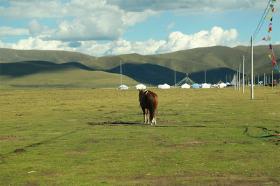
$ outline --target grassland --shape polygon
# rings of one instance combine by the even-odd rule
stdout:
[[[0,96],[0,185],[201,185],[280,185],[280,158],[279,137],[263,137],[280,131],[280,89],[262,88],[256,88],[256,100],[250,101],[248,90],[244,96],[240,92],[229,89],[191,90],[155,90],[159,97],[158,125],[154,127],[142,124],[142,117],[138,103],[136,90],[123,91],[104,89],[1,89]]]
[[[118,87],[120,83],[120,75],[112,73],[109,73],[101,71],[90,71],[79,69],[67,69],[58,73],[57,71],[51,72],[45,72],[37,73],[20,77],[16,77],[0,76],[0,87],[19,87],[24,88],[28,87],[35,88],[77,88],[97,88],[104,87],[102,88],[114,87]],[[136,81],[124,75],[123,76],[123,81],[126,85],[130,86],[134,86],[138,83]]]
[[[95,57],[76,52],[35,50],[17,50],[0,48],[0,81],[2,76],[9,76],[12,78],[16,77],[18,79],[24,75],[33,75],[36,73],[37,78],[42,73],[48,72],[53,74],[58,73],[65,73],[60,69],[67,67],[72,63],[72,68],[85,70],[84,73],[90,73],[86,70],[93,70],[106,72],[103,74],[107,79],[111,76],[108,72],[118,73],[119,69],[120,61],[122,61],[123,74],[136,81],[148,84],[156,85],[165,83],[174,84],[174,72],[176,70],[177,80],[183,79],[187,72],[192,80],[198,83],[204,83],[204,79],[205,71],[207,71],[207,81],[210,83],[216,83],[221,80],[225,82],[231,80],[236,70],[241,63],[243,54],[249,51],[248,47],[241,46],[232,48],[220,46],[198,48],[187,50],[179,51],[171,53],[152,55],[129,54],[114,56]],[[265,73],[271,75],[271,63],[266,55],[268,51],[267,46],[255,46],[254,65],[256,75]],[[246,55],[245,66],[245,74],[250,74],[250,58]],[[40,83],[55,85],[57,84],[48,81],[48,79],[42,79],[46,77],[43,73]],[[280,79],[279,73],[274,72],[274,79]],[[274,46],[275,51],[280,51],[280,45]],[[82,82],[84,85],[86,82]],[[156,79],[155,81],[150,81]]]

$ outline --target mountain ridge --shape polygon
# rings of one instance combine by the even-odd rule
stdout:
[[[64,73],[66,67],[82,70],[86,73],[89,71],[102,71],[106,74],[111,73],[118,74],[120,69],[120,63],[122,63],[123,71],[127,77],[136,81],[154,85],[165,82],[170,84],[174,83],[174,73],[176,70],[176,77],[178,81],[187,75],[199,83],[204,82],[204,75],[207,71],[207,81],[213,83],[220,80],[225,81],[233,77],[234,71],[241,65],[243,55],[247,56],[245,63],[245,73],[249,73],[250,67],[250,61],[248,52],[250,48],[246,46],[227,47],[225,46],[214,46],[212,47],[204,47],[161,54],[149,55],[143,55],[135,53],[111,56],[96,57],[77,52],[50,50],[17,50],[4,48],[0,48],[0,77],[5,75],[5,81],[8,81],[7,74],[8,70],[11,78],[19,78],[20,68],[25,68],[27,75],[43,73],[45,70],[42,62],[48,62],[49,67],[45,66],[46,69],[51,67],[53,71],[57,68],[57,73]],[[256,74],[271,73],[271,67],[270,60],[267,58],[269,50],[267,46],[254,46],[254,62]],[[22,67],[27,61],[29,66],[33,65],[28,73],[28,67]],[[280,49],[280,44],[273,47],[277,53]],[[33,69],[41,69],[37,71]],[[74,78],[80,78],[78,76]]]

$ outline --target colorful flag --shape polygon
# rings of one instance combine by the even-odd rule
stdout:
[[[277,63],[276,59],[274,55],[272,55],[272,60],[271,58],[272,62],[272,66],[274,67]]]

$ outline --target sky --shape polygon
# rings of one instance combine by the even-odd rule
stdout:
[[[134,53],[145,55],[165,53],[201,47],[215,46],[219,45],[231,47],[239,45],[249,45],[250,36],[254,33],[261,17],[267,5],[268,0],[0,0],[0,48],[22,49],[27,50],[31,49],[46,50],[63,50],[80,52],[94,56],[101,56]],[[275,5],[276,10],[273,14],[273,31],[271,34],[272,39],[271,44],[280,44],[280,0],[276,0]],[[262,27],[258,35],[254,38],[254,42],[259,45],[261,44],[266,45],[268,41],[262,41],[262,38],[267,36],[269,19],[265,19]]]

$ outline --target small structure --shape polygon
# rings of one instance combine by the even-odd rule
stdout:
[[[128,90],[130,88],[126,85],[123,84],[119,86],[119,89],[122,90]]]
[[[202,83],[204,84],[201,84],[201,88],[207,89],[205,88],[211,88],[211,84],[206,83]]]
[[[193,83],[191,87],[194,89],[198,89],[202,86],[196,83],[194,83],[194,85]]]
[[[222,82],[221,82],[219,83],[218,84],[218,88],[226,88],[227,86],[227,84]]]
[[[158,85],[158,88],[161,89],[170,89],[170,85],[169,85],[165,83],[166,84],[162,84]]]
[[[138,84],[137,86],[136,84],[136,89],[139,90],[145,90],[147,87],[143,84]]]
[[[195,83],[192,79],[189,78],[188,73],[186,73],[186,77],[182,79],[182,80],[177,83],[176,82],[176,86],[182,86],[183,84],[187,84],[191,85]]]
[[[184,84],[182,84],[181,87],[183,89],[188,89],[192,87],[188,84],[186,83]]]

